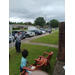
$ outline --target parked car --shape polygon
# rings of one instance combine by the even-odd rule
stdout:
[[[35,35],[35,33],[30,31],[25,31],[26,35],[26,37],[36,36]]]
[[[23,32],[25,31],[20,31],[21,37],[23,39],[27,38],[26,37],[25,33]]]
[[[32,30],[30,31],[35,33],[35,35],[41,35],[42,33],[42,31],[40,30]]]
[[[16,33],[17,34],[18,31],[19,31],[21,36],[22,36],[22,39],[25,39],[26,38],[26,34],[25,36],[24,31],[20,30],[15,30],[15,31],[12,32],[12,34],[14,37]]]
[[[48,32],[47,31],[47,30],[43,28],[38,29],[44,31]]]
[[[11,37],[11,33],[9,33],[9,43],[11,43],[13,39],[13,43],[15,40],[14,36]]]
[[[42,33],[42,34],[46,34],[46,31],[40,30]]]
[[[52,28],[49,28],[48,31],[50,34],[52,32]]]

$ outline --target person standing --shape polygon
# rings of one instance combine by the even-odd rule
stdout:
[[[19,30],[16,35],[15,33],[16,42],[15,43],[16,52],[20,52],[19,53],[21,52],[20,48],[21,44],[21,36]]]

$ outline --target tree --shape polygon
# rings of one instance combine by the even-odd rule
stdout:
[[[49,22],[47,22],[46,25],[49,25]]]
[[[30,22],[28,22],[28,25],[32,25],[32,23]]]
[[[9,24],[13,24],[10,20],[9,23]]]
[[[35,25],[38,25],[43,27],[45,25],[45,21],[43,17],[40,17],[36,18],[35,22],[34,20]]]
[[[59,27],[59,21],[55,19],[54,19],[50,21],[50,26],[53,27]]]

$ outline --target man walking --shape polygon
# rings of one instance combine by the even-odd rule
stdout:
[[[16,52],[20,52],[19,53],[21,52],[20,48],[21,44],[21,36],[19,30],[16,35],[15,33],[16,42],[15,43]]]

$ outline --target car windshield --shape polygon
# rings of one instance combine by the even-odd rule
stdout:
[[[39,30],[37,31],[41,31],[43,30]]]
[[[13,33],[17,33],[19,31],[20,32],[24,32],[22,31],[19,30],[11,32]]]
[[[13,31],[12,33],[17,33],[17,31]]]
[[[30,32],[32,31],[27,31]]]
[[[34,32],[36,30],[31,30],[29,31]]]
[[[21,31],[19,32],[23,32],[25,31]]]

